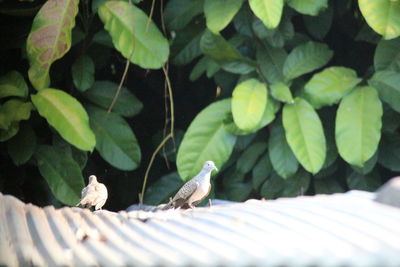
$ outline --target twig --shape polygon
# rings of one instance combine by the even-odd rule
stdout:
[[[172,138],[172,134],[170,132],[162,141],[155,150],[152,155],[149,163],[146,170],[143,184],[141,194],[140,192],[139,198],[140,196],[139,203],[142,204],[143,204],[143,199],[144,193],[146,186],[147,181],[149,172],[152,165],[154,161],[155,157],[159,152],[166,142],[171,138]]]

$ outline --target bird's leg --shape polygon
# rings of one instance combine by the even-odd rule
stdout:
[[[190,204],[187,205],[193,210],[195,209],[195,206],[194,205],[190,203]]]
[[[211,209],[212,205],[212,202],[210,198],[208,202],[209,202],[209,206]]]

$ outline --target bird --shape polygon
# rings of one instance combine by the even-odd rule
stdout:
[[[203,166],[202,170],[193,178],[184,184],[176,194],[163,209],[164,210],[175,208],[173,209],[179,208],[186,205],[193,209],[195,205],[199,204],[209,193],[211,189],[210,179],[212,170],[218,171],[218,170],[213,161],[206,161]]]
[[[97,178],[94,174],[89,177],[89,184],[81,190],[81,200],[76,206],[82,205],[83,207],[88,208],[95,206],[95,210],[103,209],[102,208],[106,201],[108,196],[108,192],[106,187],[104,184],[97,182]]]

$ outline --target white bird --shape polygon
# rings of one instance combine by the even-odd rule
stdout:
[[[95,206],[95,210],[97,210],[101,209],[104,205],[106,201],[108,196],[108,192],[106,187],[104,184],[97,182],[97,179],[95,175],[91,175],[89,178],[89,184],[81,190],[81,199],[79,203],[75,206],[81,205],[86,208],[91,208],[89,207]]]
[[[193,178],[184,184],[181,188],[165,207],[163,209],[175,208],[179,208],[187,204],[191,208],[193,209],[195,205],[199,204],[209,193],[211,189],[211,185],[210,181],[211,173],[214,170],[218,171],[213,161],[206,161],[203,166],[202,170]]]

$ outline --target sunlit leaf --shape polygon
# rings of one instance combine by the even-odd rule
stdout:
[[[0,107],[0,129],[7,129],[13,122],[17,122],[17,123],[22,120],[26,120],[29,119],[31,113],[32,107],[32,103],[30,102],[25,102],[18,99],[10,99],[4,103]]]
[[[375,71],[377,71],[389,69],[393,70],[398,71],[400,70],[400,37],[392,40],[380,40],[375,50],[374,57],[374,63]]]
[[[357,73],[353,70],[348,68],[342,67],[329,67],[318,73],[314,75],[304,87],[305,94],[307,99],[314,108],[318,108],[329,105],[335,104],[362,80],[357,77]]]
[[[374,29],[377,33],[381,34],[386,39],[392,39],[398,37],[400,34],[400,1],[384,0],[359,0],[358,2],[361,12],[369,26]]]
[[[85,185],[83,179],[79,166],[68,153],[65,153],[63,149],[52,146],[43,145],[38,148],[35,154],[35,156],[40,173],[46,180],[52,192],[58,200],[67,205],[75,205],[79,202],[81,191]]]
[[[204,14],[206,18],[207,28],[211,30],[212,32],[217,33],[226,27],[231,21],[235,15],[239,10],[244,0],[205,0],[204,5]]]
[[[293,103],[293,98],[291,92],[289,88],[285,83],[281,82],[280,82],[270,86],[271,90],[271,95],[276,99],[282,102],[289,103]]]
[[[7,147],[8,153],[16,166],[19,166],[27,162],[32,156],[36,148],[37,143],[37,139],[35,133],[32,128],[29,124],[24,124],[15,136],[7,142]]]
[[[262,20],[264,24],[267,28],[276,28],[278,25],[281,19],[284,4],[284,0],[249,0],[250,7],[256,16]]]
[[[90,89],[85,92],[85,95],[91,102],[96,104],[105,109],[109,108],[116,93],[119,85],[110,81],[96,81]],[[134,116],[142,110],[143,106],[142,102],[133,94],[125,87],[123,86],[115,103],[113,107],[112,111],[123,116],[130,117]]]
[[[190,179],[200,171],[205,161],[209,160],[213,160],[218,168],[220,169],[230,156],[236,141],[236,137],[228,132],[224,127],[223,120],[226,114],[230,112],[231,103],[230,98],[213,103],[201,111],[192,122],[186,132],[178,151],[177,158],[177,165],[180,176],[184,180]]]
[[[113,166],[121,170],[130,171],[135,169],[139,166],[141,159],[141,152],[136,138],[132,130],[127,122],[123,118],[116,114],[112,113],[108,113],[104,110],[89,106],[88,111],[90,118],[90,124],[96,136],[96,149],[102,157],[104,159]]]
[[[273,124],[272,128],[271,128],[268,146],[269,157],[272,165],[275,171],[283,178],[287,178],[293,175],[297,172],[298,166],[298,162],[287,142],[286,139],[284,130],[280,121]]]
[[[26,83],[23,77],[19,72],[15,71],[11,71],[6,74],[0,77],[0,98],[8,97],[12,96],[23,97],[27,97],[28,93],[28,88]]]
[[[328,7],[328,0],[287,0],[288,5],[300,13],[313,16],[317,15],[320,11]]]
[[[251,130],[243,130],[238,127],[235,123],[233,119],[233,115],[231,113],[227,114],[223,121],[225,127],[227,131],[235,135],[246,135],[257,131],[266,126],[274,120],[276,112],[280,109],[280,105],[278,102],[273,99],[269,99],[267,100],[265,109],[260,121],[256,127]]]
[[[169,47],[168,42],[156,26],[148,17],[144,12],[135,6],[126,2],[118,1],[107,1],[99,7],[98,13],[100,18],[105,25],[105,29],[110,33],[115,47],[122,55],[133,63],[145,68],[156,69],[161,68],[167,60],[169,55]]]
[[[325,65],[332,58],[333,54],[332,50],[330,50],[326,44],[317,43],[313,42],[307,42],[306,44],[302,44],[293,49],[287,57],[284,64],[283,69],[283,74],[287,80],[291,80],[304,74],[315,70]]]
[[[285,104],[283,111],[283,115],[282,119],[287,141],[297,159],[306,170],[314,174],[316,174],[322,167],[324,163],[326,155],[326,142],[321,121],[318,115],[308,102],[301,98],[296,98],[293,104]]]
[[[262,83],[255,79],[249,79],[237,85],[234,90],[232,94],[232,110],[233,118],[235,123],[240,129],[245,130],[251,130],[255,128],[260,122],[266,106],[268,99],[267,90],[266,85]]]
[[[62,137],[71,144],[82,150],[91,151],[94,149],[96,142],[95,136],[89,126],[89,119],[87,113],[80,103],[75,98],[63,91],[55,89],[46,88],[31,96],[33,103],[41,116],[45,118],[50,125],[53,126]]]
[[[375,72],[374,76],[367,82],[372,86],[377,89],[379,95],[382,100],[389,104],[389,106],[398,112],[400,112],[400,75],[398,72],[390,70],[386,70],[382,71]]]
[[[49,70],[53,62],[65,55],[71,46],[71,33],[72,29],[75,25],[75,17],[78,11],[78,0],[57,0],[59,1],[48,0],[41,8],[35,17],[32,26],[32,28],[27,40],[27,53],[30,64],[30,68],[28,72],[30,81],[34,87],[38,90],[48,87],[50,84]]]
[[[381,130],[382,122],[381,120],[383,111],[381,102],[375,89],[371,87],[360,87],[355,89],[352,93],[343,98],[338,109],[336,119],[336,142],[339,153],[344,160],[350,164],[361,167],[367,160],[371,158],[377,149],[381,135]]]
[[[72,66],[72,70],[71,68],[72,74],[73,82],[75,86],[79,91],[83,92],[90,88],[93,84],[94,80],[94,75],[95,69],[93,61],[90,56],[84,55],[76,59],[76,60]]]

